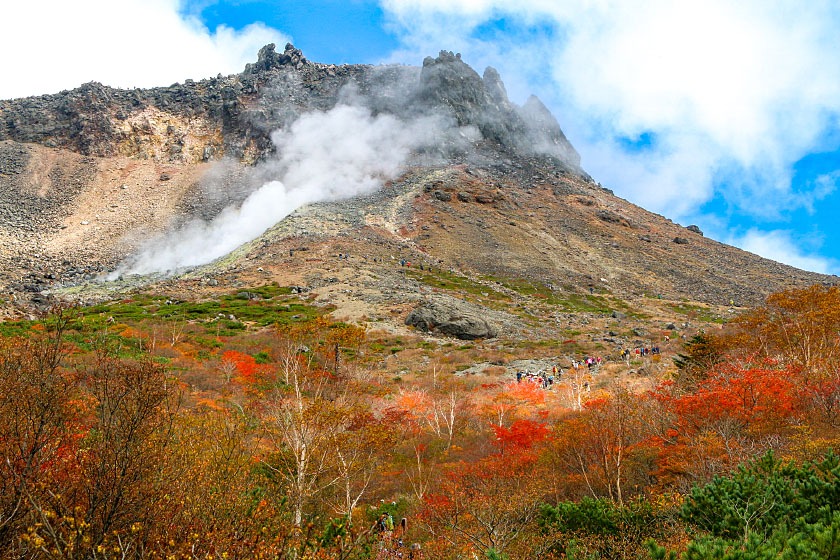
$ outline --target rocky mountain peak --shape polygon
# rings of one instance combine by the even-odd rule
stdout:
[[[241,74],[204,79],[159,88],[120,90],[94,82],[57,94],[0,102],[0,140],[32,142],[98,156],[124,155],[160,161],[191,163],[228,156],[247,162],[257,161],[273,151],[270,132],[287,127],[300,115],[313,110],[326,111],[341,102],[348,87],[361,94],[374,112],[387,112],[408,119],[432,113],[447,115],[460,127],[473,127],[480,133],[479,148],[492,158],[494,152],[554,158],[574,173],[582,174],[579,157],[549,111],[536,100],[521,108],[510,101],[498,71],[487,67],[482,78],[457,54],[447,51],[425,59],[420,69],[403,66],[331,65],[312,63],[290,43],[279,53],[273,43],[260,48],[256,62],[247,65]]]
[[[488,92],[497,104],[507,104],[509,102],[505,86],[498,72],[495,68],[488,66],[485,70],[482,79]]]
[[[448,109],[456,119],[457,123],[462,126],[473,124],[480,126],[483,122],[497,115],[483,115],[487,111],[493,109],[493,98],[479,75],[468,65],[462,61],[460,55],[442,50],[437,58],[428,57],[424,60],[416,95],[420,101],[433,107]]]
[[[283,53],[276,53],[276,44],[270,43],[259,49],[257,62],[247,64],[244,72],[247,74],[253,74],[270,71],[281,67],[288,66],[299,68],[308,62],[301,50],[294,47],[291,43],[287,43]]]
[[[566,137],[554,116],[538,97],[531,95],[525,103],[518,111],[519,114],[532,134],[531,138],[534,143],[534,149],[539,153],[551,155],[565,161],[573,167],[580,169],[580,157]]]
[[[485,140],[501,148],[525,155],[549,156],[558,160],[575,171],[580,172],[580,156],[564,135],[557,121],[547,108],[534,95],[523,108],[511,103],[499,73],[492,66],[486,69],[482,78],[456,54],[442,50],[437,58],[428,57],[424,60],[416,95],[419,104],[433,110],[441,110],[452,115],[459,126],[476,126]]]

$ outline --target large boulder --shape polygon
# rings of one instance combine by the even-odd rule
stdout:
[[[409,313],[404,323],[426,332],[433,332],[446,335],[465,340],[493,338],[499,334],[497,328],[479,315],[478,311],[474,311],[468,308],[466,304],[448,303],[437,301],[428,301],[421,304]]]

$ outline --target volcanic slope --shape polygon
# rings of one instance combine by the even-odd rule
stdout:
[[[804,272],[705,238],[696,228],[685,228],[617,197],[591,179],[554,118],[535,97],[521,107],[509,102],[499,75],[490,67],[480,76],[451,52],[425,59],[422,68],[399,66],[337,66],[312,63],[290,44],[281,54],[268,44],[242,74],[148,90],[119,91],[94,83],[61,94],[0,102],[0,261],[2,287],[17,304],[45,304],[48,295],[88,301],[139,287],[180,291],[187,297],[202,297],[224,289],[270,282],[299,286],[337,308],[336,315],[362,321],[400,323],[419,302],[464,305],[505,332],[520,334],[565,320],[564,313],[583,309],[600,313],[637,306],[639,301],[694,302],[715,305],[753,305],[772,292],[795,286],[836,282],[837,278]],[[128,277],[106,284],[99,279],[137,251],[150,236],[165,234],[192,218],[211,219],[229,205],[237,206],[272,176],[285,147],[271,132],[287,130],[306,113],[328,111],[341,104],[359,105],[374,115],[390,115],[402,123],[432,115],[447,126],[435,131],[435,141],[416,146],[402,168],[379,189],[346,199],[311,203],[297,209],[258,238],[214,262],[167,279]]]

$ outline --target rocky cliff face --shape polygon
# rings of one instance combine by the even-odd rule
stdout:
[[[274,114],[261,110],[261,93],[289,73],[298,72],[302,82],[313,80],[318,70],[289,45],[283,56],[275,52],[272,44],[260,51],[260,60],[241,74],[187,82],[166,87],[149,89],[117,90],[92,81],[74,90],[46,96],[0,101],[0,138],[68,149],[83,154],[103,157],[121,155],[153,160],[191,163],[213,159],[226,155],[245,160],[254,160],[271,147],[268,133],[283,122]],[[330,81],[328,70],[324,69],[324,81]]]
[[[444,51],[436,58],[427,58],[420,73],[412,67],[352,65],[336,66],[309,62],[299,50],[288,44],[283,53],[277,53],[273,44],[260,50],[257,63],[249,64],[241,74],[151,89],[119,90],[94,82],[55,95],[0,101],[0,139],[68,149],[82,154],[103,157],[120,155],[159,161],[193,163],[230,157],[249,163],[259,160],[274,149],[270,139],[271,132],[288,126],[303,112],[329,109],[352,96],[377,112],[388,112],[407,119],[431,112],[452,118],[460,126],[475,126],[492,149],[514,153],[547,155],[579,172],[579,156],[563,134],[556,120],[535,97],[523,107],[514,106],[508,99],[497,71],[488,67],[483,79],[456,55]]]
[[[567,140],[555,118],[536,97],[532,96],[523,108],[513,105],[509,100],[503,83],[497,71],[490,66],[486,69],[482,78],[456,55],[443,50],[437,58],[427,57],[424,61],[419,83],[414,95],[419,103],[411,105],[436,110],[443,109],[454,117],[459,126],[472,125],[477,127],[486,141],[502,149],[526,155],[539,155],[553,157],[573,169],[580,171],[580,156]]]

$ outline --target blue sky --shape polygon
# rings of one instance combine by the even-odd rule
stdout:
[[[684,225],[697,224],[710,237],[809,270],[840,274],[840,33],[840,4],[833,0],[793,1],[715,0],[693,3],[658,0],[517,0],[358,0],[286,1],[264,0],[29,0],[4,7],[5,22],[15,22],[0,34],[0,48],[7,54],[0,62],[0,98],[55,92],[93,80],[119,87],[159,85],[240,71],[264,43],[292,41],[310,60],[328,63],[419,63],[442,49],[456,51],[480,73],[488,64],[498,69],[513,101],[521,103],[533,92],[548,105],[581,155],[583,168],[618,195]]]
[[[256,21],[261,21],[283,32],[313,61],[341,64],[346,63],[375,63],[389,57],[390,53],[400,47],[396,35],[386,29],[387,23],[383,10],[377,2],[357,0],[330,0],[314,2],[255,0],[228,2],[185,2],[181,8],[184,13],[197,15],[211,30],[220,25],[228,25],[239,29]],[[278,45],[280,51],[284,45]]]

